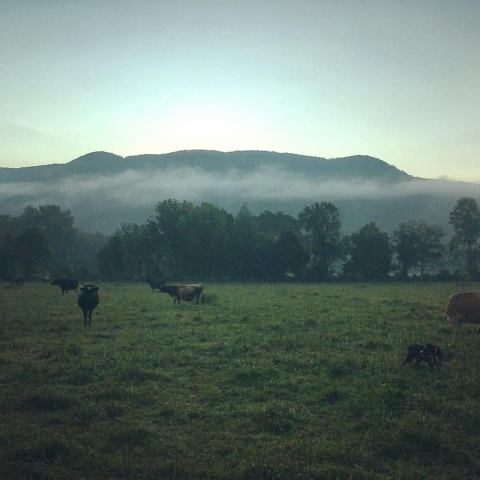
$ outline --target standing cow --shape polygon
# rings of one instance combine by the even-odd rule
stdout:
[[[445,309],[446,316],[455,333],[457,328],[463,323],[480,323],[480,292],[466,292],[462,293],[457,293],[451,296]]]
[[[91,319],[93,311],[99,303],[99,297],[98,293],[99,287],[92,285],[85,285],[81,287],[77,302],[83,313],[84,326],[91,326]]]
[[[177,285],[179,284],[165,284],[160,287],[160,292],[167,293],[173,300],[173,304],[178,303],[179,305],[181,301],[193,301],[195,298],[198,305],[202,301],[203,293],[203,285],[199,284]]]
[[[76,293],[77,292],[78,284],[79,284],[78,280],[71,279],[65,278],[54,278],[56,279],[52,280],[51,285],[57,285],[61,290],[63,295],[69,291],[73,289]]]

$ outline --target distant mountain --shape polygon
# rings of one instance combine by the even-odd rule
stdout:
[[[56,180],[74,175],[109,174],[120,173],[129,170],[158,170],[182,168],[198,168],[210,172],[225,172],[233,169],[242,172],[251,172],[263,167],[279,167],[288,172],[332,179],[376,179],[384,181],[402,181],[412,179],[408,174],[381,160],[368,156],[355,156],[332,159],[292,154],[260,151],[245,151],[227,152],[196,150],[189,150],[163,154],[148,154],[124,157],[106,152],[92,152],[73,160],[68,163],[19,168],[0,168],[0,183],[9,182],[32,182]]]
[[[208,201],[235,213],[245,202],[254,213],[267,209],[296,215],[305,205],[318,201],[333,201],[341,211],[344,232],[355,230],[373,219],[384,229],[393,230],[402,220],[421,219],[448,227],[448,214],[459,197],[466,196],[480,197],[480,185],[449,181],[416,178],[379,159],[361,155],[332,159],[284,153],[257,151],[220,152],[216,151],[190,150],[158,155],[141,155],[122,157],[106,152],[91,152],[68,163],[19,168],[0,168],[0,214],[19,214],[26,204],[35,205],[53,203],[71,210],[79,228],[110,233],[122,223],[143,222],[152,214],[156,204],[166,198],[186,199],[197,203]]]

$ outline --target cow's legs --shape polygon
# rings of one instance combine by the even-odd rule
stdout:
[[[448,316],[447,314],[447,318],[449,323],[453,330],[452,335],[452,339],[455,339],[457,331],[461,325],[461,317],[460,315],[452,316]]]
[[[458,332],[462,324],[459,320],[458,323],[457,321],[453,326],[453,330],[452,339],[455,340],[457,332]]]
[[[87,325],[87,310],[84,309],[83,311],[84,327],[88,326]]]
[[[407,356],[403,363],[402,362],[402,366],[406,364],[411,363],[412,359],[412,357],[411,356],[407,354]]]

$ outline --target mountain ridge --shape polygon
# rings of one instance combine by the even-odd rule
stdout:
[[[365,178],[370,175],[389,181],[409,180],[415,177],[380,159],[366,155],[357,155],[327,159],[322,157],[266,151],[245,150],[226,152],[211,150],[182,150],[163,154],[140,154],[123,157],[110,152],[98,151],[88,153],[63,164],[52,164],[24,167],[0,167],[0,183],[5,182],[50,180],[74,174],[109,173],[118,173],[126,170],[176,168],[182,167],[201,168],[208,171],[217,170],[251,170],[267,166],[279,166],[295,174],[295,170],[301,169],[303,173],[352,178],[352,172],[359,178]]]

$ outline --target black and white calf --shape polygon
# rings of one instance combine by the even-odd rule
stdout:
[[[443,354],[440,348],[430,343],[425,344],[427,345],[416,344],[412,344],[408,346],[407,356],[405,360],[402,365],[409,364],[413,361],[415,361],[414,365],[418,365],[422,361],[427,362],[431,368],[436,367],[440,368],[442,363],[443,358]]]

